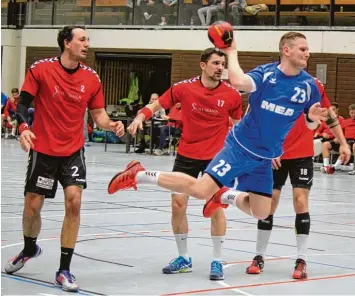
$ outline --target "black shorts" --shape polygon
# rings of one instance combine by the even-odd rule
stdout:
[[[340,144],[338,143],[333,142],[335,141],[330,141],[331,147],[332,150],[336,152],[339,152]],[[347,139],[347,144],[349,145],[350,149],[350,151],[352,151],[352,147],[355,142],[355,139]]]
[[[313,177],[313,157],[304,157],[306,158],[289,159],[281,160],[281,168],[277,170],[273,170],[273,178],[274,180],[273,189],[277,189],[281,190],[282,186],[285,185],[288,175],[290,176],[290,180],[293,188],[301,188],[310,189],[312,185]]]
[[[83,148],[69,156],[61,157],[51,156],[30,150],[29,155],[25,187],[25,192],[35,193],[46,196],[44,198],[54,198],[55,196],[59,181],[63,188],[72,185],[76,185],[86,189],[86,169],[84,153],[84,148]]]
[[[193,177],[196,178],[198,177],[200,172],[204,172],[211,160],[201,160],[184,157],[184,156],[177,154],[176,158],[174,163],[173,172],[179,172],[184,173]]]

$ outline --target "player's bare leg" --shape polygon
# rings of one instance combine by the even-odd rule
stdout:
[[[25,236],[33,238],[37,238],[40,232],[42,223],[41,217],[40,213],[43,206],[44,200],[44,196],[33,193],[26,193],[22,224],[24,237]]]
[[[297,257],[295,269],[293,274],[293,278],[298,279],[306,279],[307,277],[306,263],[307,247],[307,242],[310,230],[310,224],[311,222],[309,212],[308,204],[309,190],[304,188],[294,188],[293,191],[294,200],[293,198],[294,207],[296,214],[295,225],[297,245],[298,256]]]
[[[166,274],[185,273],[192,271],[192,261],[188,254],[187,240],[188,238],[188,222],[186,213],[188,202],[189,196],[182,194],[175,193],[171,195],[172,200],[171,201],[172,213],[171,222],[174,235],[178,250],[179,255],[176,259],[171,260],[169,264],[163,268],[162,272]]]
[[[41,218],[40,213],[43,206],[44,196],[33,193],[26,193],[25,198],[22,224],[23,228],[24,242],[24,249],[17,255],[11,259],[10,259],[5,268],[5,271],[10,274],[14,273],[23,268],[25,264],[29,259],[34,258],[39,256],[42,252],[41,248],[36,244],[37,238],[40,232],[41,228]]]
[[[127,165],[126,170],[117,174],[111,179],[108,188],[108,192],[112,194],[119,190],[123,190],[131,187],[136,188],[136,184],[150,184],[159,186],[174,192],[178,192],[184,194],[203,200],[209,199],[204,209],[204,213],[205,217],[211,217],[216,210],[222,207],[225,208],[230,204],[235,205],[247,214],[253,216],[258,219],[263,219],[268,216],[271,208],[271,198],[261,195],[253,193],[248,193],[230,189],[224,187],[220,188],[213,178],[206,173],[199,179],[194,178],[186,174],[177,172],[146,171],[139,162],[133,161]]]
[[[250,266],[246,268],[246,273],[251,274],[258,274],[263,271],[264,265],[264,261],[266,252],[270,237],[273,226],[273,216],[278,206],[281,193],[281,190],[277,189],[273,189],[271,204],[271,208],[270,215],[266,219],[258,220],[257,235],[256,251],[256,255],[253,260]]]
[[[222,260],[222,251],[225,240],[226,230],[226,218],[224,212],[225,211],[221,208],[215,212],[211,218],[211,236],[213,244],[213,260],[211,264],[210,279],[213,280],[224,280],[223,266],[221,262]]]
[[[72,185],[64,188],[65,202],[65,215],[62,228],[61,237],[61,250],[60,267],[56,275],[56,279],[55,284],[61,288],[66,291],[78,291],[79,288],[75,280],[75,278],[70,272],[70,265],[75,246],[77,239],[80,223],[80,213],[82,193],[82,188],[76,185]]]

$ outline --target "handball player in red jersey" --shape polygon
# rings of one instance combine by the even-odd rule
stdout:
[[[225,54],[213,48],[207,48],[201,55],[200,65],[202,72],[201,76],[176,83],[156,101],[144,108],[129,127],[129,132],[134,135],[137,129],[142,127],[142,121],[149,119],[153,113],[161,108],[168,109],[177,103],[181,103],[182,134],[173,169],[174,172],[181,172],[197,178],[199,174],[204,172],[210,161],[222,148],[229,129],[229,117],[236,123],[242,117],[242,100],[239,92],[228,83],[220,79],[226,63]],[[166,274],[184,273],[192,271],[192,261],[187,252],[188,224],[186,212],[189,196],[172,192],[172,217],[171,222],[178,250],[179,256],[171,261],[162,271]],[[221,260],[221,256],[226,230],[226,221],[223,209],[219,209],[211,218],[211,233],[213,244],[213,259],[211,265],[210,280],[220,280],[224,278]]]
[[[287,136],[283,145],[284,152],[281,158],[273,159],[273,180],[272,205],[270,214],[265,220],[258,220],[258,225],[256,251],[256,255],[251,264],[245,271],[249,274],[258,274],[264,269],[264,259],[267,247],[273,226],[273,216],[278,205],[282,187],[285,183],[289,175],[293,190],[293,194],[294,208],[296,213],[295,224],[295,228],[298,254],[293,274],[293,279],[303,279],[307,278],[306,262],[307,248],[307,242],[310,230],[310,218],[308,206],[308,199],[313,179],[313,158],[314,152],[313,143],[314,131],[310,130],[305,124],[304,116],[301,116],[297,121]],[[343,132],[336,115],[331,107],[331,104],[322,84],[316,78],[316,82],[321,95],[321,106],[328,109],[328,111],[331,115],[327,121],[328,126],[333,134],[340,140],[341,146],[341,150],[346,154],[350,156],[350,151],[347,145]]]
[[[74,275],[70,271],[70,265],[79,229],[82,192],[86,187],[86,170],[84,152],[84,139],[83,134],[84,114],[87,108],[90,110],[92,118],[100,128],[112,131],[118,136],[122,136],[125,131],[122,122],[114,122],[110,120],[104,108],[105,104],[102,86],[97,73],[92,69],[79,62],[86,58],[89,46],[89,38],[85,28],[77,26],[67,26],[59,31],[57,39],[61,52],[61,56],[37,61],[29,69],[22,87],[16,116],[19,126],[21,147],[29,154],[27,173],[24,192],[25,196],[23,216],[24,249],[8,262],[5,268],[6,273],[11,274],[21,269],[29,259],[37,257],[42,253],[42,249],[36,242],[41,229],[41,211],[45,198],[54,198],[59,181],[64,189],[65,213],[61,236],[61,249],[60,266],[55,276],[55,285],[60,287],[65,291],[79,291]],[[34,100],[35,113],[32,131],[26,122],[28,108]]]

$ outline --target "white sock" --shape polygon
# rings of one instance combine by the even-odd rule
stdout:
[[[342,160],[341,159],[337,159],[337,160],[334,166],[335,169],[339,169],[340,165],[342,165]]]
[[[16,132],[16,127],[14,127],[13,126],[12,131],[11,133],[14,137]]]
[[[296,234],[297,247],[298,253],[298,257],[296,258],[302,259],[306,261],[307,249],[307,244],[308,236],[310,235],[302,234],[298,234],[297,236]]]
[[[260,255],[264,258],[269,241],[271,233],[271,231],[269,230],[264,230],[258,229],[257,232],[257,238],[256,251],[256,255]]]
[[[186,234],[174,234],[178,250],[180,256],[184,257],[187,260],[189,260],[189,257],[187,251],[187,243],[188,233],[184,233]]]
[[[221,261],[222,250],[225,239],[225,236],[212,236],[213,246],[213,260],[216,261]]]
[[[160,173],[159,171],[139,171],[136,176],[136,180],[137,184],[146,184],[157,185]]]
[[[236,206],[238,197],[241,195],[239,194],[247,194],[244,192],[236,190],[231,190],[231,189],[225,192],[221,195],[221,203],[223,204],[227,204]]]
[[[329,158],[324,158],[323,161],[324,167],[329,166]]]

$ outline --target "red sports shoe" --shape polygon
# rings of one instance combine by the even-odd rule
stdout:
[[[261,255],[258,255],[254,257],[252,262],[250,266],[246,268],[246,273],[249,274],[259,274],[263,271],[264,265],[264,261]]]
[[[135,180],[136,176],[139,171],[145,171],[145,169],[141,164],[141,163],[135,160],[133,160],[126,166],[125,170],[116,174],[111,180],[108,186],[108,194],[112,194],[120,190],[124,190],[126,189],[133,188],[137,190],[136,182]]]
[[[332,174],[336,171],[335,170],[333,166],[325,166],[320,170],[323,172],[327,174]]]
[[[307,268],[306,270],[307,265],[305,261],[302,259],[297,259],[296,262],[295,268],[293,274],[293,279],[307,279],[308,275],[307,274]]]
[[[226,204],[222,204],[221,201],[221,195],[229,189],[228,187],[221,187],[220,190],[215,193],[205,204],[203,210],[203,216],[207,218],[211,217],[218,209],[222,208],[226,208],[230,205]]]

